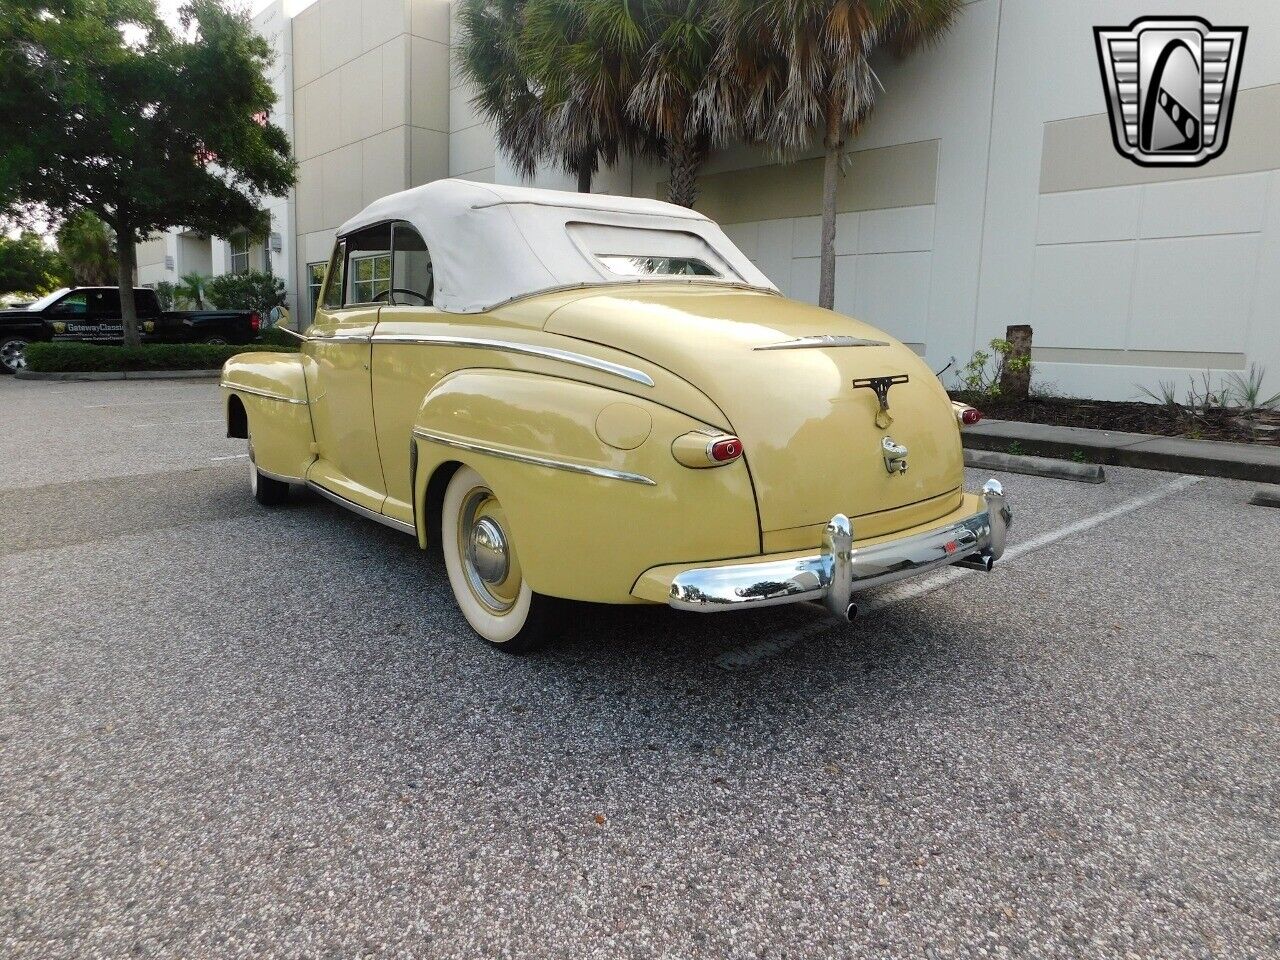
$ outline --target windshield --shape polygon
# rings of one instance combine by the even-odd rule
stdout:
[[[71,288],[61,288],[29,304],[25,309],[36,311],[43,310],[65,294],[69,292]]]
[[[605,255],[598,255],[598,259],[614,273],[626,276],[695,276],[718,277],[722,275],[702,260],[692,257],[657,256]]]

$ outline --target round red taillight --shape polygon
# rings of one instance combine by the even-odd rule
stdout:
[[[721,463],[737,459],[743,452],[742,442],[737,437],[731,437],[718,440],[711,444],[709,448],[710,457],[714,462]]]
[[[963,410],[961,417],[961,422],[965,425],[972,425],[978,423],[982,418],[981,412],[974,408],[970,407]]]

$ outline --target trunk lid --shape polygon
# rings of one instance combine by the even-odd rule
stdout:
[[[932,372],[911,349],[869,325],[817,307],[763,292],[683,284],[644,284],[587,295],[557,309],[544,326],[547,331],[613,347],[658,364],[694,385],[718,406],[742,442],[755,489],[767,550],[772,541],[782,550],[820,536],[821,526],[839,511],[855,519],[855,536],[863,540],[943,516],[957,506],[964,473],[959,433],[947,395]],[[875,424],[879,403],[874,389],[853,387],[855,379],[907,376],[887,392],[892,421],[885,430]],[[907,448],[908,471],[890,474],[881,444],[886,437]],[[791,341],[831,337],[804,346]],[[844,345],[869,340],[883,345]]]

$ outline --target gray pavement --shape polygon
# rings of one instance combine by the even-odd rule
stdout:
[[[1103,485],[1003,475],[1017,512],[1013,555],[991,575],[968,572],[887,588],[853,626],[834,626],[806,607],[707,618],[650,609],[579,607],[564,637],[543,655],[510,659],[473,640],[452,604],[441,564],[404,537],[309,496],[267,513],[247,499],[239,445],[220,437],[214,385],[139,382],[54,384],[0,381],[0,584],[0,957],[951,957],[1273,957],[1280,953],[1280,609],[1280,512],[1245,505],[1257,485],[1114,468]]]

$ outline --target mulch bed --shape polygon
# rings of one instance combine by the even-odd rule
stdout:
[[[1032,398],[1025,400],[974,397],[966,393],[953,391],[952,397],[977,407],[985,418],[1196,439],[1259,443],[1280,446],[1280,412],[1272,411],[1258,415],[1254,429],[1236,410],[1213,410],[1194,420],[1185,415],[1178,417],[1162,406],[1148,403],[1099,401],[1065,398]]]

